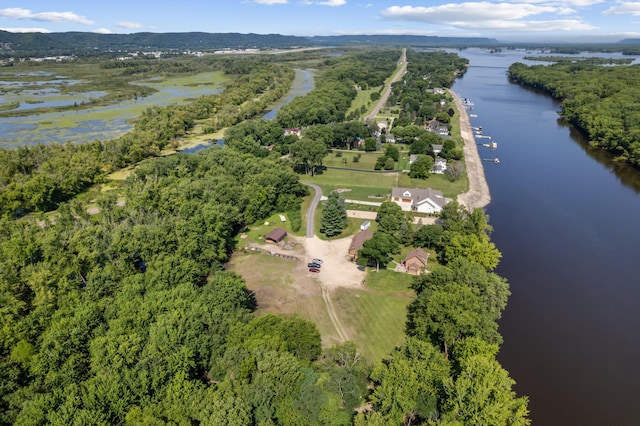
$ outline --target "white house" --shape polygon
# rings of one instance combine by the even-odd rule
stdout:
[[[439,174],[443,174],[447,168],[447,160],[439,157],[435,159],[434,165],[431,171],[432,173]]]
[[[303,136],[302,135],[302,129],[300,128],[285,128],[284,131],[285,136],[291,135],[295,135],[299,137]]]
[[[451,200],[444,197],[441,191],[436,190],[429,188],[425,189],[413,188],[392,188],[391,200],[400,206],[403,211],[412,211],[431,214],[441,212],[443,207]]]

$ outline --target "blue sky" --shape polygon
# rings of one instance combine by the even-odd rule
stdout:
[[[640,38],[640,1],[568,0],[509,0],[505,1],[401,0],[155,0],[55,0],[0,0],[0,29],[17,32],[32,31],[48,32],[87,31],[106,33],[159,32],[183,32],[192,31],[298,35],[397,34],[492,37],[502,41],[517,41],[534,40],[568,42],[591,41],[616,41],[623,38]]]

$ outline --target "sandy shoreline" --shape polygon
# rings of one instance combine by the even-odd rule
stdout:
[[[453,91],[449,89],[449,92],[452,96],[459,114],[461,135],[464,143],[464,155],[467,175],[469,180],[469,191],[458,195],[457,201],[471,210],[475,208],[484,208],[490,203],[491,199],[489,188],[486,179],[482,162],[479,155],[473,131],[471,125],[469,115],[459,95]]]

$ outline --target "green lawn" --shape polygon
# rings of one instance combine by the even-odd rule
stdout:
[[[415,188],[430,188],[442,191],[445,197],[455,199],[458,194],[468,190],[468,180],[465,173],[452,183],[446,175],[434,174],[430,174],[429,179],[414,179],[409,177],[405,172],[399,175],[398,186],[400,187]]]
[[[379,151],[373,152],[367,152],[355,150],[349,151],[335,151],[331,153],[323,159],[323,165],[331,167],[335,167],[365,170],[374,170],[377,159],[383,155],[383,152]],[[356,155],[360,154],[360,160],[357,162],[353,162],[353,159]],[[341,157],[336,156],[337,153],[341,153]]]
[[[372,109],[376,102],[372,102],[370,97],[372,93],[380,92],[383,88],[382,86],[378,86],[373,88],[365,90],[358,90],[356,98],[352,102],[351,106],[347,112],[347,117],[350,113],[355,112],[359,114],[362,114],[362,106],[366,107],[366,111],[363,115],[366,115]]]
[[[379,198],[390,194],[392,188],[396,186],[396,181],[398,187],[419,188],[432,188],[442,191],[445,196],[454,199],[458,194],[468,190],[468,180],[465,174],[452,183],[446,175],[433,174],[427,179],[411,179],[407,173],[372,173],[354,170],[346,170],[328,169],[314,176],[304,176],[303,181],[317,184],[321,187],[324,195],[328,195],[332,191],[339,188],[348,190],[341,193],[343,198],[364,201],[382,202],[385,198]],[[368,154],[367,161],[374,156]]]
[[[348,330],[350,336],[367,359],[371,361],[378,361],[388,356],[393,349],[404,341],[404,333],[406,317],[406,308],[416,295],[409,287],[412,277],[408,275],[384,270],[379,272],[372,271],[367,274],[365,288],[360,290],[344,288],[337,289],[334,294],[334,303],[339,311],[341,321]]]
[[[323,202],[321,202],[317,209],[315,214],[314,221],[315,235],[319,238],[323,240],[331,240],[338,239],[350,236],[360,231],[360,226],[363,222],[372,220],[367,219],[351,218],[347,218],[347,227],[343,230],[341,234],[333,237],[328,237],[320,232],[321,221],[322,215],[322,206]],[[370,229],[374,230],[377,225],[374,221]]]
[[[365,201],[381,201],[377,198],[372,198],[369,196],[383,196],[389,194],[396,181],[396,173],[375,173],[361,172],[350,170],[343,170],[327,169],[323,173],[312,176],[305,176],[303,180],[306,182],[315,183],[321,187],[324,195],[328,195],[332,191],[341,188],[350,190],[342,193],[343,198]]]
[[[304,226],[304,217],[301,229],[294,233],[291,228],[291,223],[286,213],[285,213],[275,213],[266,219],[258,221],[250,225],[249,228],[245,233],[248,239],[255,242],[264,242],[264,237],[275,228],[284,228],[289,234],[300,235],[304,235],[305,231]],[[285,216],[286,221],[282,222],[280,218],[281,214]],[[239,247],[244,246],[242,238],[238,243]]]

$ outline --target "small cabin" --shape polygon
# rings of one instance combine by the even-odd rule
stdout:
[[[275,228],[265,237],[265,241],[269,243],[277,244],[284,240],[284,239],[287,235],[287,231],[281,228]]]

